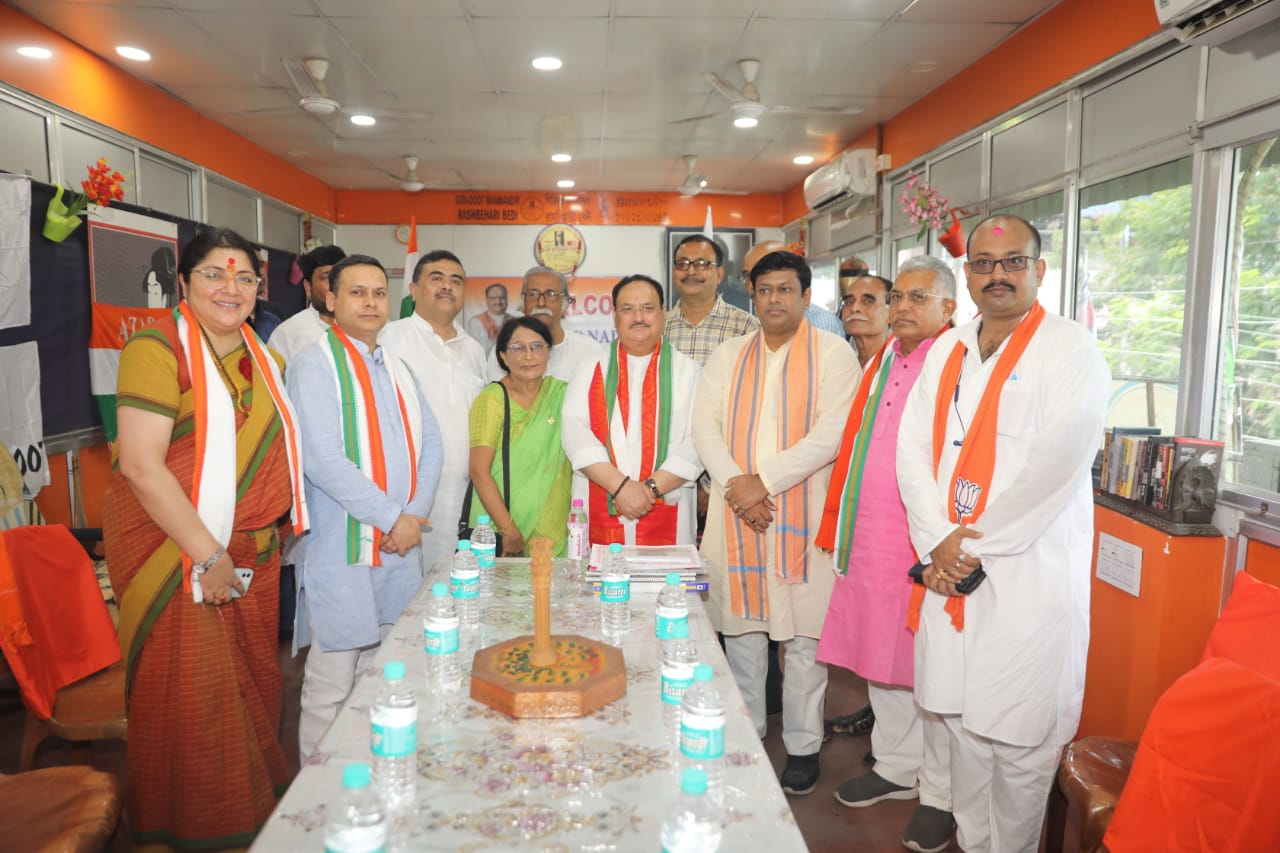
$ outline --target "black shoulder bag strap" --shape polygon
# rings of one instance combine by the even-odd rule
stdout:
[[[509,392],[501,381],[491,383],[499,386],[503,394],[504,403],[503,433],[501,450],[503,463],[502,497],[509,511],[511,506],[510,499],[510,430],[511,412]],[[471,529],[469,522],[474,491],[474,484],[469,480],[458,525],[458,529],[460,534]]]

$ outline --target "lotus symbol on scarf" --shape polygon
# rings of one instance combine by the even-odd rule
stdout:
[[[957,522],[963,523],[965,519],[973,514],[982,491],[982,486],[957,476],[954,494],[954,500],[957,518]]]

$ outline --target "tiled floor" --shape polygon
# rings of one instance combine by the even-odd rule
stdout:
[[[832,790],[849,777],[866,771],[862,759],[869,748],[869,737],[836,736],[822,750],[822,775],[816,790],[808,796],[791,798],[792,809],[812,853],[834,853],[838,851],[901,851],[900,837],[916,805],[915,801],[888,801],[866,809],[848,809],[834,800]],[[0,688],[0,772],[16,772],[25,712],[15,693]],[[296,768],[298,703],[302,677],[302,658],[290,658],[286,641],[280,655],[284,676],[285,693],[283,745],[292,766]],[[826,715],[830,717],[855,711],[866,704],[865,683],[848,672],[831,669]],[[94,766],[123,776],[124,752],[123,744],[106,742],[94,744],[89,757]],[[70,745],[51,739],[39,750],[37,767],[73,763]],[[772,717],[765,741],[768,753],[779,771],[786,760],[780,737],[780,717]],[[114,849],[122,851],[128,847],[119,842]],[[960,850],[954,843],[947,850]]]

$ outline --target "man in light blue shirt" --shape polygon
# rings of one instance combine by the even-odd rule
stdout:
[[[376,341],[389,316],[387,275],[376,259],[353,254],[332,267],[328,300],[336,323],[319,341],[304,349],[288,367],[287,384],[299,418],[312,531],[299,542],[295,648],[311,645],[304,671],[299,729],[300,755],[305,761],[349,695],[357,673],[370,659],[421,583],[421,531],[438,484],[442,461],[442,443],[436,421],[411,373],[398,356]],[[374,433],[380,434],[382,458],[371,457]],[[364,409],[371,399],[374,412]]]

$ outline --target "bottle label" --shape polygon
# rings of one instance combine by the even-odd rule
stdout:
[[[453,598],[474,598],[479,596],[479,572],[473,572],[463,573],[454,571],[451,575],[451,593]]]
[[[568,531],[566,557],[573,559],[588,557],[590,549],[587,539],[587,529],[586,524],[570,522],[568,526]]]
[[[664,663],[661,672],[661,697],[663,703],[671,705],[680,705],[685,692],[692,683],[693,677],[693,663],[679,662],[677,663]]]
[[[482,569],[488,569],[495,567],[496,557],[496,544],[492,545],[487,545],[477,544],[473,542],[472,549],[476,556],[478,565]]]
[[[409,708],[378,708],[373,711],[371,723],[371,750],[373,755],[379,757],[403,757],[416,753],[416,724],[418,715],[416,707]]]
[[[428,655],[441,655],[455,653],[459,650],[459,620],[455,617],[450,619],[427,619],[424,632],[425,640],[425,649]]]
[[[385,823],[371,826],[355,827],[344,827],[336,831],[332,830],[326,833],[324,853],[385,853],[385,845],[387,832]]]
[[[681,736],[680,741],[681,753],[688,758],[699,760],[712,760],[722,758],[724,751],[724,721],[723,716],[716,718],[697,717],[684,712],[681,717]]]
[[[601,602],[606,603],[626,603],[630,601],[630,585],[629,578],[617,579],[603,578],[601,585]]]
[[[658,639],[671,639],[675,637],[676,626],[680,624],[687,624],[687,611],[659,606],[656,610],[655,635]]]

